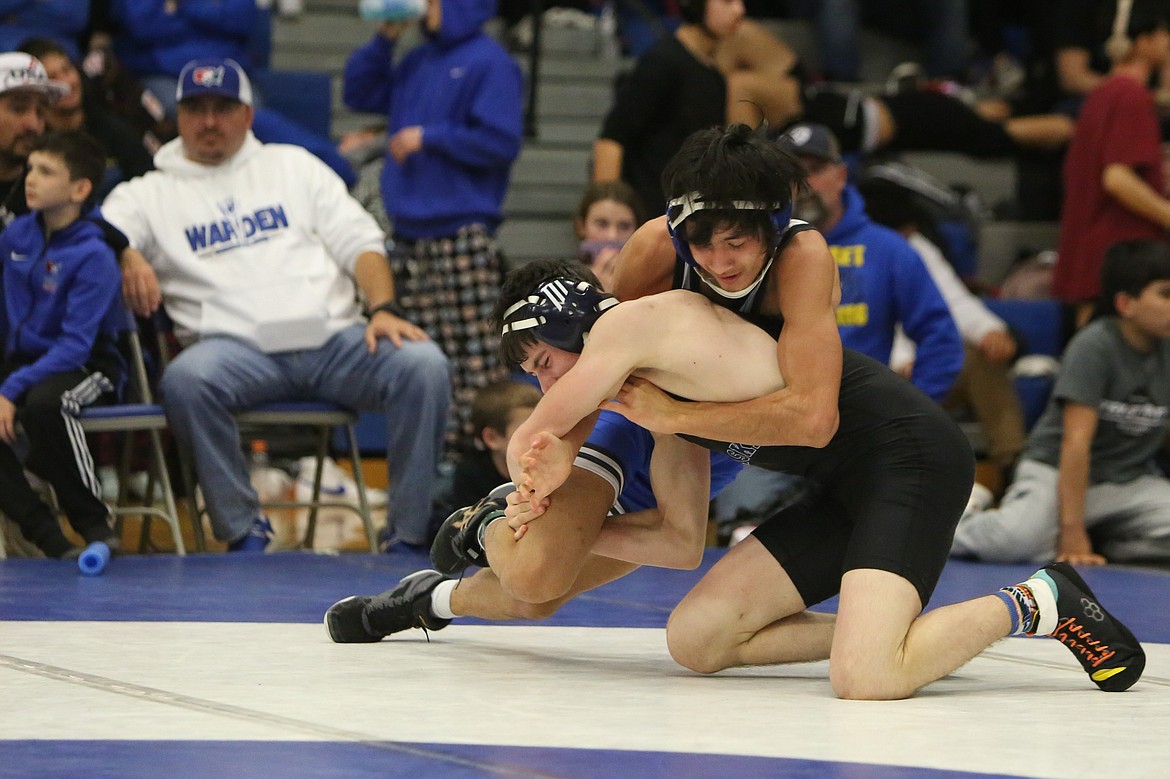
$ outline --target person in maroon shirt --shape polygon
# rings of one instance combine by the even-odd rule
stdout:
[[[1086,321],[1093,301],[1099,294],[1100,267],[1106,248],[1125,239],[1164,239],[1170,226],[1170,200],[1165,196],[1159,124],[1153,95],[1148,86],[1149,78],[1170,59],[1170,20],[1163,5],[1152,0],[1120,1],[1107,48],[1114,64],[1108,78],[1090,92],[1082,108],[1064,166],[1064,193],[1058,257],[1052,288],[1058,298],[1076,307],[1078,327]]]

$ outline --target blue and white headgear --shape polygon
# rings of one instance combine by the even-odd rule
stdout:
[[[725,297],[736,298],[748,295],[758,286],[774,260],[792,216],[792,205],[759,201],[741,200],[726,202],[709,202],[698,192],[691,192],[668,201],[666,214],[668,231],[676,252],[687,264],[693,268],[706,283]],[[774,236],[765,264],[751,285],[745,289],[735,293],[724,292],[710,281],[706,273],[695,260],[683,228],[684,221],[698,211],[707,209],[768,211],[773,228]]]
[[[698,211],[709,209],[732,210],[757,210],[768,211],[775,232],[775,244],[770,248],[775,252],[792,216],[792,206],[759,201],[741,200],[726,202],[708,202],[700,192],[691,192],[668,201],[666,213],[668,230],[676,252],[691,266],[699,268],[694,258],[682,227],[684,221]]]
[[[618,303],[616,298],[599,290],[588,282],[557,278],[541,284],[534,293],[510,306],[503,314],[502,336],[530,329],[538,341],[569,352],[580,353],[583,349],[588,333],[601,313]]]

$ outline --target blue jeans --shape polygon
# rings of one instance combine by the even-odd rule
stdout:
[[[389,486],[387,526],[405,542],[426,543],[431,498],[451,394],[448,361],[433,342],[405,342],[401,350],[381,338],[376,353],[369,353],[364,341],[365,326],[355,324],[333,336],[319,349],[267,354],[241,340],[228,337],[207,337],[184,349],[165,371],[160,385],[168,420],[180,445],[191,455],[216,539],[230,543],[243,537],[260,512],[259,499],[251,484],[234,413],[264,402],[299,400],[331,401],[353,409],[382,412],[386,415]]]

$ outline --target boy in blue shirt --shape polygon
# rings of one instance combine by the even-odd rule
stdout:
[[[100,541],[116,546],[91,455],[76,415],[82,407],[110,399],[124,371],[111,326],[121,281],[118,265],[99,225],[87,217],[92,195],[105,170],[105,153],[98,143],[80,130],[47,134],[37,141],[30,154],[24,189],[31,212],[15,219],[0,236],[0,289],[3,305],[0,327],[4,348],[0,364],[0,510],[18,525],[23,535],[49,557],[74,556],[79,551],[65,536],[51,508],[39,498],[24,475],[25,466],[52,485],[60,505],[75,530],[88,543]],[[28,448],[23,464],[16,451]]]

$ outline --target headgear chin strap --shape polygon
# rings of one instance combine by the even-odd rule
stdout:
[[[729,202],[710,202],[705,200],[700,192],[691,192],[668,201],[666,214],[668,231],[677,254],[688,264],[700,271],[703,271],[694,258],[682,227],[685,220],[698,211],[708,209],[733,210],[759,210],[768,211],[775,233],[774,244],[770,247],[769,261],[777,249],[792,216],[792,204],[782,207],[779,203],[770,203],[759,201],[739,200]]]
[[[588,333],[601,313],[619,303],[616,298],[600,291],[588,282],[557,278],[541,284],[534,293],[510,306],[503,314],[502,336],[524,330],[532,330],[538,341],[569,352],[580,353],[583,349]]]

